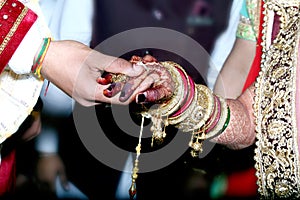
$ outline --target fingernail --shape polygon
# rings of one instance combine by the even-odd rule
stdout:
[[[123,91],[122,90],[120,96],[121,98],[125,97],[125,94],[127,94]]]
[[[105,76],[102,77],[108,82],[112,82],[112,74],[108,73],[110,74],[106,74]]]
[[[106,89],[110,91],[111,91],[115,88],[116,84],[117,83],[113,83]]]
[[[129,98],[130,96],[127,95],[126,97],[126,93],[123,91],[122,90],[119,98],[120,102],[126,102]]]
[[[109,87],[103,90],[103,92],[104,96],[108,97],[112,97],[113,95],[113,93],[112,92],[116,85],[115,83],[112,83]]]
[[[146,95],[142,93],[143,94],[138,94],[137,97],[136,101],[138,102],[136,103],[141,103],[145,102],[146,98]]]

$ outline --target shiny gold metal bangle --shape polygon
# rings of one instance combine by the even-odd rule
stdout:
[[[218,122],[214,128],[208,132],[206,134],[206,139],[212,138],[213,137],[219,134],[223,129],[223,128],[228,116],[228,111],[227,104],[224,98],[217,96],[221,104],[220,111],[219,109],[220,115],[220,117]]]
[[[191,132],[191,131],[199,129],[204,125],[211,115],[213,111],[215,103],[213,94],[211,90],[205,86],[197,83],[195,92],[197,93],[196,106],[194,107],[189,108],[190,115],[181,122],[175,126],[184,132]]]
[[[197,98],[198,100],[197,93],[197,89],[195,89],[194,93],[194,97],[189,107],[181,114],[175,117],[172,117],[168,118],[168,123],[172,125],[175,125],[180,123],[185,120],[188,116],[190,116],[194,108],[196,107],[197,103]]]

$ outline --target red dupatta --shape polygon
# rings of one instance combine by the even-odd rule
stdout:
[[[26,7],[20,2],[17,0],[7,0],[0,3],[0,16],[1,22],[0,20],[1,25],[0,36],[0,73],[1,73],[9,61],[30,28],[37,19],[37,15],[32,11]]]

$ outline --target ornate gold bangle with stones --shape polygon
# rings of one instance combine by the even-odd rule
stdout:
[[[205,131],[206,134],[208,132],[215,127],[218,122],[220,118],[220,109],[221,105],[220,100],[216,97],[218,96],[214,96],[215,102],[214,109],[212,114],[209,118],[205,125],[206,126]]]
[[[195,99],[193,100],[196,101],[196,105],[194,107],[190,106],[188,109],[190,113],[190,115],[182,121],[176,125],[174,126],[185,132],[191,132],[194,130],[200,129],[206,122],[208,120],[212,113],[214,108],[214,96],[210,89],[203,85],[197,84],[196,87],[195,93],[197,94]]]
[[[171,74],[175,84],[175,91],[171,99],[165,102],[161,105],[155,108],[148,110],[145,115],[152,119],[152,125],[150,129],[152,132],[152,138],[160,144],[166,136],[165,127],[169,125],[173,125],[177,128],[184,132],[189,132],[193,133],[195,138],[202,139],[210,138],[220,132],[226,120],[227,114],[226,102],[222,98],[215,96],[209,88],[203,85],[194,83],[192,79],[188,76],[183,68],[176,63],[167,61],[169,62],[162,62],[162,64]],[[198,132],[203,132],[204,135],[198,136]],[[185,89],[189,91],[181,91]],[[208,127],[210,131],[206,131]],[[182,110],[180,106],[184,107]],[[185,83],[186,80],[189,84]]]
[[[194,157],[198,156],[203,150],[202,147],[202,143],[203,141],[211,138],[223,132],[227,127],[229,123],[230,117],[230,110],[225,101],[222,97],[215,96],[215,105],[213,113],[210,117],[209,119],[200,129],[196,130],[196,129],[192,131],[192,136],[189,145],[192,149],[191,154]]]
[[[164,107],[168,112],[168,116],[163,119],[162,112],[160,111],[161,107],[157,107],[157,108],[148,113],[153,123],[151,129],[153,138],[161,143],[166,135],[165,131],[165,127],[169,125],[173,125],[180,130],[184,132],[189,132],[193,134],[189,145],[192,149],[192,155],[195,156],[202,151],[202,142],[219,134],[227,127],[229,121],[230,113],[225,100],[219,96],[213,94],[209,88],[200,84],[195,84],[189,76],[185,73],[183,68],[178,66],[178,64],[171,62],[167,62],[166,68],[170,70],[175,83],[184,83],[185,80],[181,81],[180,82],[178,74],[173,70],[176,69],[181,73],[181,79],[187,79],[189,83],[187,88],[185,84],[176,91],[176,92],[169,101],[164,103]],[[182,106],[177,109],[170,109],[175,107],[173,105],[174,102],[183,102]],[[180,89],[185,89],[188,88],[188,93],[181,93]],[[173,102],[170,106],[168,102]],[[178,99],[183,97],[183,100]],[[186,74],[183,77],[182,74]],[[173,113],[169,112],[172,110]]]

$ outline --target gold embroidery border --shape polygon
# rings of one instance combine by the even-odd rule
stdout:
[[[18,17],[17,18],[12,27],[8,33],[5,37],[3,41],[0,46],[0,54],[1,54],[7,45],[11,38],[15,33],[17,29],[21,23],[28,11],[28,8],[26,7],[25,6],[22,10],[22,11]]]
[[[7,1],[3,1],[1,2],[0,3],[0,10],[4,5],[4,3],[5,5]]]
[[[256,119],[256,125],[257,139],[254,159],[256,163],[258,191],[262,199],[286,198],[290,199],[294,198],[299,199],[300,195],[299,154],[298,149],[296,113],[296,76],[299,41],[299,27],[300,23],[299,6],[299,1],[292,1],[276,0],[278,1],[265,0],[265,4],[262,45],[263,47],[263,53],[261,63],[261,71],[257,80],[255,94],[254,112]],[[266,36],[269,22],[268,14],[274,12],[280,16],[281,29],[279,34],[270,47],[267,47],[267,40],[270,34]],[[289,103],[279,101],[281,100],[286,101],[287,97],[291,102]],[[277,65],[281,62],[289,65]],[[280,109],[277,105],[281,105],[285,109]],[[283,116],[287,123],[282,120]],[[275,82],[280,77],[280,81]],[[281,85],[282,81],[284,85]]]

